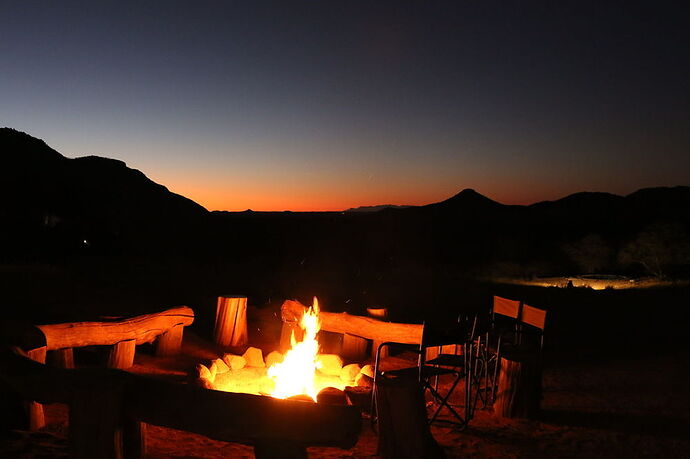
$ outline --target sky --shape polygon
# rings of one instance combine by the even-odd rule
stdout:
[[[98,155],[122,160],[154,180],[212,210],[338,210],[365,205],[396,204],[418,205],[441,201],[468,187],[507,205],[557,199],[578,191],[602,191],[626,194],[643,187],[690,185],[690,21],[680,2],[496,1],[415,2],[299,1],[152,1],[140,2],[4,1],[0,3],[0,123],[40,138],[67,157]]]

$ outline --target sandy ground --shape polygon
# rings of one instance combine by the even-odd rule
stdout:
[[[479,410],[467,429],[463,431],[434,425],[431,432],[450,457],[490,457],[503,458],[550,457],[690,457],[690,389],[688,385],[690,369],[685,352],[669,352],[662,356],[651,354],[622,357],[614,363],[580,363],[546,368],[544,372],[544,389],[541,420],[537,421],[500,419],[494,416],[490,409]],[[252,447],[231,443],[215,441],[199,435],[155,426],[147,426],[146,438],[148,458],[252,458]],[[0,447],[0,457],[11,458],[67,457],[67,406],[55,404],[46,407],[48,426],[39,433],[14,432]],[[365,458],[376,457],[377,437],[366,419],[358,443],[350,451],[334,448],[309,448],[310,457],[339,458],[344,457]],[[156,362],[152,356],[138,355],[134,371],[145,373],[162,373],[181,380],[187,376],[179,368],[180,363]],[[191,360],[202,354],[212,357],[213,353],[193,345]]]

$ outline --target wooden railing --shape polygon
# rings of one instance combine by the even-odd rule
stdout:
[[[115,347],[124,342],[142,343],[160,339],[164,336],[166,353],[174,348],[168,344],[181,342],[181,326],[190,324],[193,319],[193,310],[183,307],[159,313],[114,322],[65,324],[36,327],[4,334],[5,347],[0,348],[0,381],[27,400],[31,400],[30,410],[38,411],[42,403],[64,402],[69,405],[69,430],[71,453],[74,458],[141,458],[145,451],[144,423],[193,432],[218,440],[237,442],[254,446],[256,457],[306,457],[306,446],[334,446],[350,449],[356,442],[361,428],[360,412],[356,407],[274,399],[270,397],[222,392],[147,377],[109,368],[89,368],[73,369],[57,368],[44,365],[46,350],[62,349],[88,345],[109,344]],[[40,427],[35,418],[33,428]]]

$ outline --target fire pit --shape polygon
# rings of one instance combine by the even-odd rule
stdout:
[[[345,397],[342,391],[349,386],[372,387],[373,369],[371,365],[361,366],[355,363],[343,366],[343,359],[337,354],[319,354],[319,344],[317,336],[321,326],[318,301],[315,297],[312,305],[304,312],[299,323],[302,338],[298,341],[293,330],[291,338],[291,347],[285,354],[276,351],[270,352],[265,358],[261,349],[251,347],[242,355],[226,354],[212,361],[207,365],[197,365],[196,369],[197,383],[204,387],[221,391],[265,395],[283,399],[289,398],[313,401],[335,401],[340,398],[344,403]]]

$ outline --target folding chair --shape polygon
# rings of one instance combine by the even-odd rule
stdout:
[[[547,311],[525,304],[523,304],[520,316],[520,331],[519,329],[520,344],[529,346],[534,343],[525,342],[525,339],[531,336],[536,337],[538,341],[538,349],[540,353],[542,352],[544,343],[544,332],[547,314]]]
[[[487,393],[486,399],[489,399],[488,393],[492,394],[490,398],[491,402],[495,401],[496,392],[496,385],[500,360],[501,346],[505,344],[505,341],[516,343],[519,341],[521,302],[497,296],[493,296],[492,306],[490,313],[490,325],[488,330],[487,330],[481,354],[484,373],[485,388]],[[489,369],[492,364],[493,368],[490,385],[489,382]]]
[[[413,348],[408,345],[402,345],[407,349],[419,354],[417,366],[381,372],[380,368],[382,348],[392,346],[402,346],[398,343],[390,342],[383,342],[377,349],[374,373],[374,393],[379,378],[415,377],[426,391],[430,392],[438,405],[428,421],[430,423],[436,421],[444,406],[458,421],[446,421],[465,428],[471,414],[470,398],[471,388],[471,379],[465,376],[471,373],[471,343],[470,336],[472,332],[468,324],[459,324],[450,328],[435,328],[424,322],[421,342],[418,347]],[[449,402],[450,397],[459,383],[464,378],[466,379],[465,404],[465,416],[460,415]],[[462,349],[461,354],[444,357],[440,355],[431,360],[427,359],[427,349],[452,344],[459,345]],[[442,395],[430,380],[443,375],[455,375],[454,379],[446,394]],[[372,421],[377,420],[375,394],[372,398]]]

